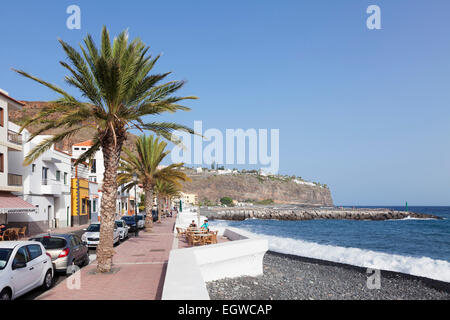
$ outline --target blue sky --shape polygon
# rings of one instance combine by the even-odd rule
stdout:
[[[55,97],[50,91],[12,72],[11,67],[20,68],[63,86],[64,71],[57,62],[65,57],[57,42],[59,37],[76,46],[88,32],[98,39],[102,25],[107,25],[113,35],[128,27],[132,38],[139,36],[151,47],[152,53],[164,53],[156,68],[156,72],[173,71],[172,79],[183,79],[189,82],[180,94],[197,95],[200,99],[191,103],[192,111],[164,117],[192,126],[194,120],[203,120],[203,128],[255,128],[280,128],[280,173],[301,176],[306,179],[326,183],[330,186],[335,203],[346,205],[403,205],[406,200],[411,205],[450,205],[450,200],[450,107],[450,1],[319,1],[169,1],[54,1],[9,1],[3,4],[0,13],[0,86],[19,100],[47,100]],[[81,31],[66,29],[66,8],[72,4],[80,5],[82,15]],[[366,25],[366,9],[372,3],[381,7],[381,30],[367,30]]]

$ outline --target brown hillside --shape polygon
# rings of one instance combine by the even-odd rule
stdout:
[[[21,101],[26,104],[21,111],[9,111],[9,117],[10,121],[19,124],[20,120],[25,117],[32,116],[39,112],[43,107],[48,105],[48,102],[36,101]],[[65,140],[61,143],[56,146],[65,151],[71,152],[71,146],[76,143],[82,142],[93,138],[95,130],[87,121],[85,128],[75,135]],[[128,134],[128,137],[125,143],[125,146],[130,149],[133,149],[135,139],[138,138],[132,134]],[[52,129],[42,133],[50,135],[61,133],[63,129]],[[30,126],[26,128],[31,132],[33,132],[38,128],[35,126]]]

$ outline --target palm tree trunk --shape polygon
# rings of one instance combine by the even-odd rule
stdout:
[[[105,168],[102,189],[101,212],[100,239],[96,250],[97,258],[97,271],[102,273],[110,271],[112,266],[112,258],[114,254],[113,243],[113,232],[115,224],[116,212],[117,184],[117,170],[119,162],[121,150],[124,138],[118,137],[116,146],[111,135],[108,139],[107,137],[102,145],[102,150],[104,158],[104,164]]]
[[[145,225],[145,232],[151,232],[153,225],[153,217],[152,213],[153,201],[153,191],[151,187],[149,187],[145,189],[145,210],[146,214]]]
[[[161,223],[161,217],[163,206],[162,208],[162,203],[161,196],[159,196],[157,197],[158,211],[158,218],[157,222],[160,223]]]

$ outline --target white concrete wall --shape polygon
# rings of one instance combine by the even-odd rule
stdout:
[[[23,151],[19,152],[10,152],[10,173],[14,173],[22,175],[23,181],[23,194],[18,194],[27,201],[35,206],[39,206],[39,211],[37,214],[19,215],[8,215],[9,220],[15,222],[24,222],[47,221],[50,217],[49,227],[64,227],[68,226],[67,213],[67,207],[71,206],[70,188],[71,170],[71,157],[64,153],[57,151],[53,147],[47,151],[43,156],[34,161],[32,165],[24,167],[23,162],[24,158],[31,150],[45,139],[49,138],[50,136],[41,135],[36,137],[31,141],[23,144]],[[43,186],[42,167],[48,168],[47,185]],[[29,137],[30,133],[24,129],[23,134],[24,143]],[[60,177],[58,182],[56,171],[60,171]],[[64,183],[64,176],[65,172],[68,175]],[[52,206],[49,213],[48,206]]]
[[[225,230],[224,235],[228,235],[234,239],[244,239],[211,245],[181,249],[172,250],[170,254],[162,296],[162,300],[209,300],[209,296],[205,282],[227,278],[231,278],[243,276],[258,276],[263,274],[263,258],[268,249],[268,243],[267,239],[249,238],[240,235],[238,229],[230,228]]]

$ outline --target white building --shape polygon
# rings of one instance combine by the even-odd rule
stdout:
[[[25,223],[28,225],[32,233],[45,232],[49,229],[70,226],[71,217],[71,196],[70,192],[71,176],[71,155],[56,149],[54,145],[30,165],[25,167],[22,164],[25,157],[36,146],[46,139],[51,138],[51,136],[39,135],[29,142],[23,143],[23,152],[17,152],[11,155],[10,168],[16,172],[20,172],[23,178],[23,191],[20,193],[24,200],[34,205],[38,213],[31,215],[26,215],[14,214],[10,215],[9,221]],[[29,137],[29,132],[24,129],[22,133],[25,142]],[[12,128],[19,130],[18,126],[13,125]]]
[[[91,159],[88,177],[90,184],[94,183],[98,183],[98,196],[97,201],[98,205],[97,208],[91,207],[92,210],[97,209],[97,215],[99,217],[102,191],[102,186],[105,168],[103,154],[100,148],[100,150],[96,152],[93,158]],[[124,190],[120,185],[117,192],[116,211],[117,218],[123,215],[130,215],[134,214],[135,207],[134,200],[134,187],[129,191]],[[93,144],[92,140],[90,140],[72,145],[72,156],[76,159],[90,148]],[[138,187],[136,191],[137,193],[137,202],[139,203],[140,196],[143,191]],[[92,199],[91,205],[95,203]]]
[[[20,227],[26,224],[11,222],[9,218],[17,216],[24,216],[35,217],[36,210],[34,206],[13,194],[11,192],[21,193],[23,190],[23,178],[20,171],[10,165],[13,160],[10,158],[15,158],[15,155],[23,153],[22,139],[22,135],[18,134],[18,127],[9,121],[9,111],[19,111],[24,105],[24,104],[10,97],[6,91],[0,89],[0,223],[8,224],[8,226],[15,226]]]

